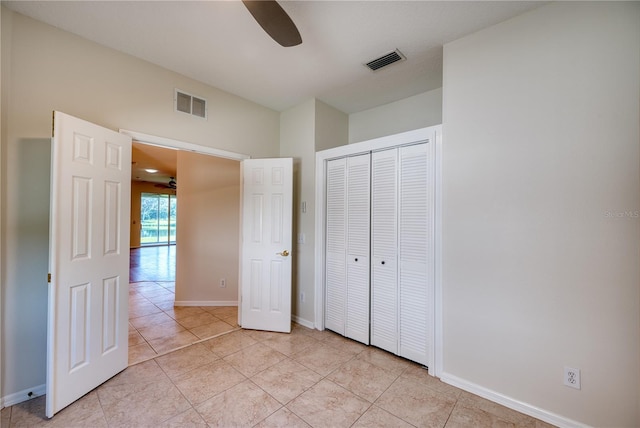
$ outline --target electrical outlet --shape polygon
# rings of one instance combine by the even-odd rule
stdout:
[[[564,366],[564,385],[580,390],[581,388],[580,369],[573,368]]]
[[[220,282],[219,284],[220,288],[226,288],[226,279],[222,278],[221,280],[220,278]]]
[[[300,294],[300,300],[301,302],[305,302],[305,294],[306,293],[302,292]]]

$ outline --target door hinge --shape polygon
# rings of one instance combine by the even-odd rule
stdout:
[[[52,131],[51,138],[54,138],[55,128],[55,111],[56,110],[52,111]]]
[[[47,282],[50,283],[51,283],[51,273],[48,273],[47,278]]]

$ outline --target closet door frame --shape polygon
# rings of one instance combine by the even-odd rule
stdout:
[[[442,125],[424,128],[338,147],[322,151],[316,153],[315,257],[315,329],[325,330],[325,275],[324,268],[325,264],[326,200],[326,165],[328,160],[346,156],[368,153],[372,151],[379,150],[424,142],[435,144],[435,211],[434,215],[435,237],[435,269],[434,276],[435,286],[433,299],[434,303],[433,312],[433,330],[430,334],[434,341],[430,358],[429,375],[440,377],[443,370],[442,364],[443,358],[442,335],[442,283],[441,279],[442,265],[441,237],[442,223],[441,209],[442,205],[442,177],[441,170],[442,148]]]

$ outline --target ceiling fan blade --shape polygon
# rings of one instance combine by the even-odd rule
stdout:
[[[302,43],[302,39],[300,33],[291,19],[281,6],[274,0],[242,0],[243,3],[257,22],[264,30],[268,34],[277,42],[284,47],[289,47],[298,45]]]

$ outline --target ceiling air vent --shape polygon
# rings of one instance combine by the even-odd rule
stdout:
[[[402,53],[398,50],[392,51],[394,52],[389,53],[371,61],[367,62],[365,65],[372,70],[375,71],[387,66],[396,62],[401,61],[406,59]]]
[[[180,90],[176,89],[174,100],[175,110],[181,112],[202,118],[207,119],[207,101],[203,98],[192,95]]]

